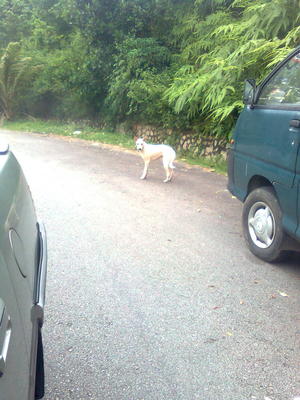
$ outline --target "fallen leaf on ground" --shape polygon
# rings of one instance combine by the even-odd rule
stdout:
[[[289,297],[288,294],[287,294],[284,292],[282,292],[278,291],[279,294],[284,297]]]
[[[208,339],[203,342],[206,343],[213,343],[217,341],[219,339],[212,338],[208,338]]]

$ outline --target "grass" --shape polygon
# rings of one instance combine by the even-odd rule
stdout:
[[[11,130],[31,132],[39,133],[52,134],[74,137],[92,141],[95,141],[108,144],[117,145],[127,148],[134,148],[134,140],[127,135],[114,133],[115,132],[101,131],[97,128],[93,128],[85,125],[73,123],[63,123],[58,121],[28,120],[20,120],[18,121],[4,121],[2,127],[2,128]],[[81,134],[75,134],[73,133],[80,130]]]
[[[134,149],[134,141],[132,137],[128,135],[103,130],[103,131],[98,128],[93,128],[84,124],[76,123],[63,123],[58,121],[50,120],[45,121],[36,119],[28,120],[10,121],[3,121],[2,128],[10,130],[22,131],[39,133],[52,134],[74,137],[87,140],[108,144],[115,145],[129,149]],[[181,157],[179,153],[179,159],[191,165],[197,165],[221,174],[226,174],[227,169],[226,162],[223,157],[219,156],[206,158],[204,157],[194,157],[188,154]],[[75,131],[80,131],[80,134],[74,134]]]
[[[180,159],[185,162],[186,162],[191,165],[198,165],[212,172],[214,171],[220,174],[226,175],[227,173],[227,162],[222,156],[206,157],[196,157],[188,155],[180,157],[180,153],[179,155]]]

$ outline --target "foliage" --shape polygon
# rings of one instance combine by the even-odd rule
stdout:
[[[52,0],[0,0],[0,49],[3,55],[1,62],[1,109],[9,119],[16,112],[46,118],[92,119],[102,124],[131,123],[138,122],[173,128],[176,136],[186,130],[192,130],[198,135],[210,134],[228,137],[242,106],[241,100],[244,78],[261,79],[293,48],[299,44],[300,28],[299,0]],[[32,68],[43,64],[43,68]],[[34,71],[37,79],[32,79]]]
[[[95,82],[95,78],[89,67],[93,59],[88,53],[85,39],[78,31],[69,36],[67,45],[61,40],[61,47],[51,51],[38,50],[33,53],[36,60],[44,63],[43,69],[40,73],[28,95],[27,104],[31,104],[26,112],[45,117],[52,117],[78,119],[90,117],[98,112],[99,105],[98,94],[99,89]]]
[[[2,49],[6,48],[10,42],[18,42],[27,35],[29,35],[31,30],[31,26],[30,21],[32,13],[30,2],[25,0],[24,1],[14,0],[0,0],[0,41]]]
[[[127,38],[117,48],[118,53],[115,57],[115,62],[109,85],[108,95],[106,99],[107,109],[112,119],[118,122],[122,122],[128,117],[137,117],[141,120],[147,120],[151,122],[163,117],[159,114],[167,107],[167,103],[162,101],[162,95],[166,89],[171,77],[164,71],[170,64],[171,55],[169,51],[166,47],[162,46],[155,40],[151,38]]]
[[[13,117],[14,111],[17,105],[18,105],[17,96],[26,85],[32,77],[34,72],[35,68],[32,68],[31,58],[21,56],[21,47],[19,43],[15,42],[11,42],[7,47],[2,56],[0,62],[0,110],[5,118],[9,119]]]
[[[184,28],[181,32],[183,47],[181,55],[184,65],[178,70],[173,83],[166,93],[166,97],[177,113],[185,111],[192,118],[201,113],[203,119],[207,121],[206,127],[212,129],[215,134],[229,133],[238,112],[242,106],[241,100],[242,82],[249,77],[255,77],[261,79],[268,71],[276,63],[296,45],[299,34],[299,14],[292,11],[299,1],[280,0],[272,1],[258,0],[254,1],[236,0],[228,7],[220,9],[204,18],[195,13],[192,17],[184,22]]]

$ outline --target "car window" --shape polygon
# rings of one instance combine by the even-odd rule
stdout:
[[[267,83],[263,88],[260,94],[259,99],[257,104],[262,105],[276,105],[280,104],[287,105],[300,106],[300,52],[292,57]]]

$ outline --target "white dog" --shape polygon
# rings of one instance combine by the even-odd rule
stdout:
[[[144,169],[142,175],[139,179],[145,179],[147,175],[148,167],[151,160],[154,160],[162,157],[163,161],[163,165],[166,172],[166,179],[162,182],[168,182],[172,179],[174,166],[173,163],[176,157],[176,153],[170,146],[162,144],[149,144],[145,142],[143,138],[139,138],[135,137],[136,144],[136,148],[140,153],[144,161]]]

